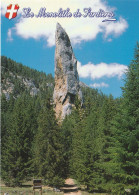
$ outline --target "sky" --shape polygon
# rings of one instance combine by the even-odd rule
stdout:
[[[136,46],[136,42],[139,41],[139,14],[138,10],[139,4],[139,0],[58,0],[24,0],[20,1],[16,0],[1,0],[1,54],[32,68],[45,72],[47,74],[51,73],[54,77],[55,35],[56,23],[59,22],[70,37],[75,56],[78,62],[77,66],[80,80],[92,88],[96,88],[107,95],[112,94],[115,98],[121,96],[122,92],[121,88],[124,84],[125,74],[131,61],[134,57],[134,50]],[[6,18],[5,16],[7,8],[11,4],[19,4],[19,9],[15,18],[11,19]],[[69,7],[69,12],[73,15],[70,17],[48,17],[50,12],[55,13],[59,13],[60,8],[65,11]],[[96,17],[100,9],[110,14],[114,14],[113,16],[101,17]],[[40,8],[46,8],[45,12],[47,17],[39,17]],[[75,17],[74,13],[78,10],[82,15],[79,17]],[[27,17],[27,8],[31,9],[29,13],[32,13],[32,17]],[[112,19],[116,21],[109,21],[101,22],[105,19]]]

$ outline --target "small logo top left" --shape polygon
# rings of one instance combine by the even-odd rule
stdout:
[[[15,18],[17,16],[17,12],[19,8],[19,5],[17,4],[9,4],[11,5],[7,6],[7,10],[5,16],[5,17],[9,19],[9,20]]]

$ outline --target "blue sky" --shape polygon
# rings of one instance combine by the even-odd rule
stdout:
[[[96,0],[96,6],[92,0],[68,0],[61,0],[61,5],[59,0],[40,0],[40,4],[35,0],[30,0],[29,3],[22,1],[22,3],[14,0],[6,2],[2,0],[2,6],[1,43],[2,45],[1,54],[9,57],[14,60],[37,70],[46,72],[47,74],[51,72],[54,77],[54,56],[55,50],[54,37],[56,22],[60,22],[63,27],[70,36],[76,58],[79,62],[78,65],[78,69],[80,80],[91,87],[100,89],[107,95],[111,94],[115,97],[120,97],[122,93],[120,87],[123,86],[124,72],[134,56],[134,49],[139,38],[139,14],[138,10],[139,4],[139,0],[110,0],[108,1]],[[97,11],[100,8],[109,11],[113,11],[117,20],[116,22],[106,22],[102,24],[101,18],[81,18],[79,19],[75,18],[67,19],[39,18],[41,19],[33,18],[22,18],[22,7],[30,7],[36,14],[43,4],[50,11],[56,11],[61,7],[65,10],[68,6],[72,11],[78,9],[82,10],[85,8],[91,7],[93,11]],[[17,18],[9,20],[5,18],[6,8],[10,3],[18,4],[20,7]]]

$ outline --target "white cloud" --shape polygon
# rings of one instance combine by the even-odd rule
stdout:
[[[98,83],[90,84],[90,87],[96,88],[109,87],[109,85],[103,82],[102,83]]]
[[[15,33],[25,39],[31,38],[38,39],[43,36],[46,39],[48,46],[54,46],[55,42],[55,31],[56,23],[59,22],[65,29],[69,35],[71,40],[73,44],[81,43],[83,41],[89,41],[95,39],[98,34],[101,32],[106,39],[110,35],[114,36],[118,36],[122,34],[126,30],[128,26],[126,20],[120,17],[119,21],[113,22],[102,22],[103,18],[74,18],[75,17],[67,18],[27,18],[19,17],[14,27],[14,33]],[[46,12],[57,12],[61,8],[65,9],[69,8],[72,13],[79,9],[82,13],[84,8],[88,8],[91,7],[93,12],[98,11],[102,9],[106,11],[112,11],[115,9],[109,6],[102,0],[96,0],[94,1],[86,0],[40,0],[23,0],[18,3],[20,7],[18,15],[21,14],[23,8],[28,8],[29,6],[36,15],[41,7],[46,7]],[[2,12],[3,16],[6,12],[6,8],[10,3],[17,4],[17,0],[2,0]]]
[[[114,63],[107,64],[102,62],[103,63],[97,64],[96,65],[90,62],[88,64],[84,65],[83,65],[79,62],[78,61],[77,67],[79,75],[82,78],[90,78],[94,80],[95,79],[99,79],[103,77],[107,77],[109,78],[114,77],[118,77],[120,79],[126,71],[127,71],[128,67],[122,64]]]
[[[107,37],[110,35],[119,36],[120,35],[127,29],[128,25],[127,21],[121,17],[120,17],[119,21],[115,22],[117,23],[113,22],[110,22],[106,25],[104,27],[105,29],[104,36]]]

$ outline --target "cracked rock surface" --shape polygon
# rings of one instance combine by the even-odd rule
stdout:
[[[76,95],[77,95],[81,102],[82,103],[83,101],[82,94],[79,83],[79,78],[77,70],[77,61],[74,55],[70,40],[67,34],[58,22],[56,29],[56,33],[55,37],[56,41],[55,58],[55,85],[53,97],[54,101],[56,116],[57,119],[62,120],[66,117],[65,116],[70,114],[74,106],[75,99]]]

